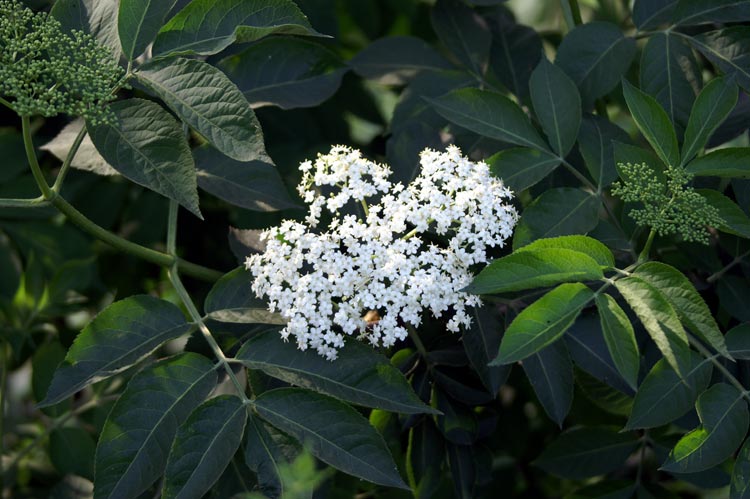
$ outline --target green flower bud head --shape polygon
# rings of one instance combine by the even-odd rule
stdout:
[[[15,111],[22,116],[39,115],[49,117],[62,113],[74,116],[81,116],[94,124],[111,120],[106,104],[114,99],[113,91],[124,74],[108,48],[98,43],[91,35],[78,31],[65,33],[57,20],[42,12],[36,13],[25,7],[17,0],[0,0],[0,94],[10,101]]]
[[[617,163],[622,180],[614,183],[612,193],[626,202],[641,203],[643,208],[632,208],[628,214],[640,226],[650,226],[660,236],[679,234],[685,241],[709,244],[709,233],[706,226],[719,226],[722,222],[717,208],[710,205],[707,200],[688,185],[692,177],[684,168],[670,166],[659,176],[647,163]]]

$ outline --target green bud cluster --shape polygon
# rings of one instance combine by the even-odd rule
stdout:
[[[93,124],[109,121],[113,118],[105,105],[116,97],[113,92],[124,73],[108,48],[100,44],[90,35],[80,31],[64,32],[59,22],[45,13],[36,13],[25,7],[17,0],[0,0],[0,94],[10,101],[15,111],[22,116],[42,115],[48,117],[62,113],[74,116],[82,116]]]
[[[659,235],[680,234],[685,241],[709,244],[709,235],[706,226],[719,226],[723,221],[717,209],[709,204],[707,200],[688,185],[693,177],[684,168],[669,166],[661,176],[645,163],[617,163],[623,180],[613,183],[612,193],[626,202],[641,202],[643,207],[631,209],[629,215],[640,226],[650,226]]]

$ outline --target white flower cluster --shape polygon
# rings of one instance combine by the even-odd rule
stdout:
[[[513,196],[499,179],[493,178],[485,162],[474,163],[462,156],[458,147],[450,146],[443,153],[427,149],[420,154],[421,172],[407,187],[389,182],[390,168],[362,158],[360,151],[336,145],[327,154],[301,164],[303,178],[297,190],[311,209],[304,223],[288,221],[261,234],[267,245],[264,253],[248,257],[245,266],[254,274],[253,290],[260,297],[268,296],[270,310],[279,312],[289,322],[282,332],[282,338],[294,337],[300,349],[314,348],[319,354],[333,360],[344,343],[344,335],[355,335],[376,345],[390,346],[407,336],[409,326],[418,327],[426,308],[436,317],[450,313],[447,328],[454,332],[472,322],[465,308],[479,305],[479,298],[460,291],[473,280],[470,265],[487,262],[487,247],[503,246],[518,220],[517,211],[506,202]],[[364,207],[364,220],[343,210],[359,203]],[[321,219],[331,219],[327,226],[321,226]]]

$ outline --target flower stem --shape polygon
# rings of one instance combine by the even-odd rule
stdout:
[[[642,263],[648,260],[649,256],[650,249],[652,245],[655,235],[656,234],[654,229],[651,229],[648,236],[647,240],[638,258],[637,262]]]
[[[59,193],[62,187],[63,181],[80,146],[86,135],[87,131],[86,126],[83,125],[70,148],[66,157],[59,171],[56,179],[52,188],[52,191]]]
[[[5,99],[1,97],[0,98],[0,104],[1,104],[8,108],[12,110],[13,108],[11,103]]]
[[[20,199],[0,198],[0,208],[40,208],[49,206],[50,203],[42,196],[32,199]]]
[[[739,263],[750,254],[750,250],[738,256],[733,259],[733,260],[720,270],[710,276],[705,280],[709,283],[714,282],[723,276],[726,272]]]

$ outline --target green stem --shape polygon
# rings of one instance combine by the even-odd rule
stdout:
[[[581,173],[570,163],[562,157],[558,155],[558,158],[566,169],[572,174],[588,188],[594,192],[598,192],[597,186],[593,184],[590,180]]]
[[[638,263],[642,263],[648,260],[649,256],[650,249],[654,239],[656,233],[654,229],[651,229],[648,236],[647,240],[641,252],[638,257]]]
[[[50,203],[42,196],[32,199],[18,199],[0,198],[0,208],[36,208],[47,207]]]
[[[728,382],[738,389],[746,400],[750,401],[750,392],[742,384],[718,359],[718,354],[713,354],[689,333],[688,334],[688,338],[690,345],[696,349],[699,353],[712,362],[717,369],[721,372]]]
[[[38,162],[34,148],[32,137],[30,120],[28,116],[22,116],[22,131],[26,155],[34,178],[44,198],[51,201],[56,195],[49,187]]]
[[[0,97],[0,104],[1,104],[10,109],[13,110],[12,104],[4,98]]]
[[[568,0],[568,4],[573,18],[574,24],[577,25],[583,24],[582,18],[579,5],[577,0]]]
[[[77,135],[62,165],[52,188],[55,193],[59,193],[62,187],[63,181],[80,146],[86,135],[87,131],[85,124]]]
[[[369,215],[369,211],[367,202],[363,199],[360,202],[361,205],[363,209],[365,218],[367,218]]]
[[[416,330],[413,326],[407,324],[408,335],[414,344],[417,350],[422,357],[429,363],[428,358],[428,352],[420,338]]]
[[[746,257],[750,255],[750,250],[734,258],[733,260],[720,270],[710,276],[705,280],[709,283],[714,282],[720,278],[729,270],[733,267],[738,264]]]
[[[191,318],[198,326],[204,338],[207,342],[219,362],[223,367],[236,389],[238,394],[245,404],[251,404],[250,399],[246,396],[244,387],[237,378],[226,356],[205,324],[202,317],[189,294],[180,279],[176,263],[169,271],[169,277],[172,284],[178,295],[185,306]],[[171,254],[175,259],[178,210],[178,204],[173,199],[170,202],[167,237],[167,247]]]

